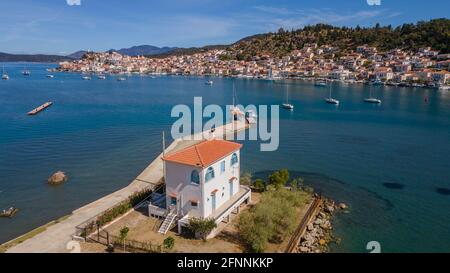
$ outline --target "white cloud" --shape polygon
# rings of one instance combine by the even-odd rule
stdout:
[[[80,6],[81,4],[81,0],[66,0],[67,4],[71,6],[75,6],[73,5]]]

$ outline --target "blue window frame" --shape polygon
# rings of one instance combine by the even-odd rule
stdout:
[[[224,165],[226,165],[225,161],[222,161],[221,164],[221,173],[224,173],[225,171],[226,166]]]
[[[207,182],[213,179],[215,176],[214,168],[213,167],[209,167],[206,172],[205,177],[205,182]]]
[[[238,157],[236,153],[235,152],[232,156],[231,161],[231,166],[233,166],[237,164],[238,162]]]
[[[191,183],[198,184],[196,185],[200,184],[200,179],[198,171],[194,170],[191,173]]]

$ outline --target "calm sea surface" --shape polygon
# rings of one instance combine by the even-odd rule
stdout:
[[[327,96],[327,88],[315,87],[312,83],[296,81],[271,82],[256,80],[235,80],[238,102],[242,104],[279,104],[283,102],[286,88],[289,87],[291,101],[297,108],[292,112],[280,110],[280,148],[275,152],[259,152],[260,142],[245,141],[242,156],[242,169],[260,175],[269,170],[289,168],[295,176],[303,176],[308,184],[329,196],[350,205],[350,213],[338,215],[335,219],[335,235],[343,239],[341,244],[332,248],[336,252],[365,252],[368,241],[379,241],[385,252],[450,252],[450,195],[445,194],[450,185],[450,93],[425,89],[378,87],[372,92],[384,102],[380,105],[365,104],[361,101],[369,95],[369,86],[333,84],[333,96],[341,100],[339,107],[324,103],[323,98]],[[172,106],[178,104],[193,105],[193,96],[202,96],[204,104],[231,104],[233,79],[214,78],[215,86],[205,86],[205,78],[167,76],[155,78],[134,76],[122,83],[111,77],[104,81],[99,80],[83,81],[79,74],[56,73],[54,79],[47,79],[45,69],[54,66],[49,64],[26,64],[32,75],[26,78],[20,74],[25,65],[8,63],[5,67],[11,79],[7,81],[0,81],[0,209],[16,206],[22,210],[14,219],[0,219],[0,242],[4,242],[47,222],[68,214],[73,210],[125,186],[137,176],[161,151],[161,130],[168,131],[175,119],[170,117]],[[47,178],[58,169],[68,173],[70,180],[62,186],[52,188],[46,184]],[[28,117],[26,113],[46,101],[54,101],[54,106],[34,117]]]

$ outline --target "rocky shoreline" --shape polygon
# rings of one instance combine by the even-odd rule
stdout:
[[[308,225],[304,235],[301,239],[297,249],[298,253],[325,253],[329,252],[329,244],[334,243],[338,244],[340,241],[340,239],[334,237],[332,233],[333,228],[332,225],[332,218],[334,214],[338,211],[345,211],[349,208],[345,203],[337,204],[331,199],[324,199],[323,203],[315,217],[312,219]]]

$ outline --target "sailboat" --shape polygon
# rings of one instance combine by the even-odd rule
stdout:
[[[329,97],[325,99],[325,102],[330,104],[339,105],[340,103],[340,101],[336,99],[332,98],[331,94],[332,92],[332,88],[330,84],[329,91]]]
[[[245,115],[241,110],[240,108],[236,106],[236,91],[234,81],[233,83],[233,104],[231,108],[231,113],[233,117],[233,121],[239,121],[240,117]]]
[[[379,99],[372,97],[372,89],[373,88],[369,87],[370,91],[370,94],[369,98],[364,99],[364,102],[371,103],[380,104],[382,101]]]
[[[27,67],[24,67],[24,71],[23,69],[22,73],[24,76],[28,76],[32,73],[30,71],[25,68]]]
[[[9,78],[8,74],[5,73],[4,65],[3,67],[2,79],[2,81],[3,80],[9,80]]]
[[[282,104],[282,107],[287,110],[293,110],[294,108],[294,106],[293,105],[289,103],[289,90],[287,87],[286,92],[286,103]]]

